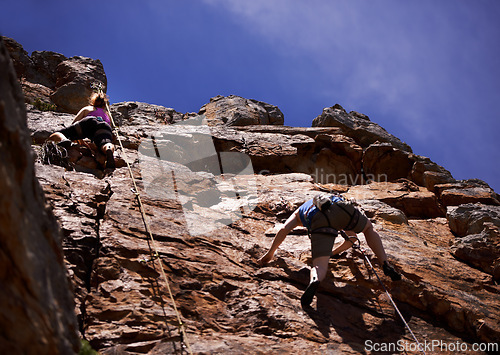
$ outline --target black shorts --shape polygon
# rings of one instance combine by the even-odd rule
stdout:
[[[83,119],[75,123],[70,126],[59,131],[61,133],[70,140],[72,141],[86,138],[91,139],[100,149],[104,144],[112,143],[113,139],[113,135],[111,127],[104,121],[100,117],[88,116]]]
[[[330,256],[336,239],[337,233],[329,233],[325,231],[320,233],[311,233],[311,247],[312,259],[319,257],[326,256]]]

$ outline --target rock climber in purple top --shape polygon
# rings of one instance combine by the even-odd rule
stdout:
[[[71,126],[65,128],[52,134],[48,139],[67,147],[71,145],[71,141],[80,140],[87,138],[91,139],[96,145],[106,156],[106,169],[115,169],[113,135],[111,125],[111,121],[106,111],[107,96],[103,93],[95,93],[91,96],[90,105],[82,108],[75,117]]]

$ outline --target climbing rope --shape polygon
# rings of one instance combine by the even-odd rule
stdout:
[[[105,101],[106,105],[106,109],[110,119],[113,129],[121,150],[131,178],[133,186],[132,192],[135,194],[137,200],[145,230],[149,237],[150,245],[150,251],[152,246],[153,251],[151,254],[151,259],[154,265],[154,259],[158,259],[159,261],[161,275],[164,281],[176,315],[181,336],[181,341],[186,347],[189,354],[193,354],[186,336],[185,327],[178,309],[167,277],[164,269],[163,264],[157,249],[155,240],[152,233],[146,218],[146,213],[137,184],[130,165],[128,161],[126,153],[124,149],[122,141],[119,135],[118,128],[115,124],[107,101]],[[92,88],[96,90],[99,94],[103,94],[102,83],[97,84],[93,84]]]
[[[424,354],[426,354],[422,345],[417,339],[410,327],[402,315],[397,306],[393,300],[387,289],[384,285],[378,274],[361,246],[360,245],[360,241],[357,236],[355,236],[356,240],[357,240],[358,244],[353,243],[353,248],[359,250],[370,267],[374,273],[383,289],[388,297],[392,305],[401,319],[416,343],[419,350]],[[350,237],[341,229],[340,234],[346,241],[350,241]]]

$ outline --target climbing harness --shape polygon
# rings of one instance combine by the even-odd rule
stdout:
[[[358,223],[361,216],[361,213],[356,209],[351,201],[347,200],[340,194],[318,194],[313,199],[313,206],[315,206],[319,212],[323,214],[328,223],[328,226],[336,230],[353,230]],[[338,219],[340,215],[349,217],[347,221],[346,220]],[[310,209],[306,212],[309,213]],[[332,225],[333,222],[336,225]]]
[[[343,238],[347,241],[353,243],[353,248],[360,251],[366,261],[377,278],[379,282],[389,299],[392,305],[408,330],[417,345],[417,348],[424,354],[426,354],[422,345],[417,339],[413,332],[404,318],[396,305],[387,289],[384,285],[378,274],[361,246],[360,247],[360,242],[356,235],[355,237],[357,241],[357,245],[353,242],[351,240],[349,236],[341,229],[340,233]]]
[[[118,133],[118,128],[115,124],[107,100],[106,103],[106,109],[113,129],[121,150],[131,178],[133,186],[132,191],[135,195],[137,200],[142,219],[146,232],[149,236],[148,245],[150,246],[151,260],[154,266],[154,260],[158,258],[159,262],[161,275],[167,288],[177,319],[180,332],[180,342],[185,345],[189,354],[193,354],[186,336],[185,327],[178,309],[167,277],[152,233],[146,218],[146,213],[136,181],[129,163],[120,137]],[[104,94],[101,83],[95,84],[95,83],[90,86],[100,94]],[[172,340],[176,340],[178,337],[171,337]]]

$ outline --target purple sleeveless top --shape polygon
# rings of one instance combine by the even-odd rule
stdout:
[[[105,110],[102,108],[97,108],[93,111],[91,112],[86,116],[89,116],[100,117],[100,118],[111,126],[111,121]]]

